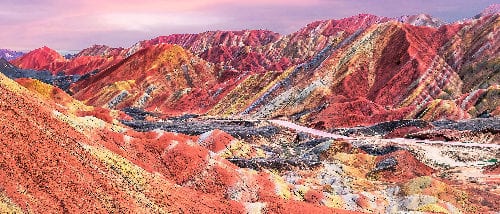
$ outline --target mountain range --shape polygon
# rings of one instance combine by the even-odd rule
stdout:
[[[226,213],[386,213],[407,212],[442,213],[494,213],[500,211],[500,161],[500,13],[498,5],[493,5],[473,18],[447,24],[427,14],[391,18],[362,14],[342,19],[315,21],[293,33],[284,35],[267,30],[211,31],[194,34],[176,34],[140,41],[128,48],[115,48],[103,45],[94,45],[70,56],[64,56],[46,46],[26,53],[1,50],[0,69],[0,178],[0,211],[27,213],[51,212]]]
[[[497,63],[499,58],[498,31],[498,13],[492,13],[469,21],[445,24],[427,15],[408,16],[392,19],[364,14],[339,20],[328,20],[314,22],[294,33],[283,36],[266,30],[214,31],[197,34],[178,34],[141,41],[127,49],[96,45],[82,51],[73,58],[67,59],[47,47],[34,50],[10,62],[22,69],[43,70],[70,75],[80,75],[100,71],[96,76],[73,83],[69,90],[75,97],[89,105],[116,108],[135,107],[171,116],[186,114],[195,114],[230,117],[265,118],[284,117],[306,125],[324,129],[362,125],[371,125],[379,122],[404,119],[422,119],[429,120],[474,118],[480,115],[499,115],[498,90],[499,75]]]

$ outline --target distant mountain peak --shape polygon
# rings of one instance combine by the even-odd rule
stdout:
[[[493,4],[489,6],[483,10],[479,16],[485,16],[489,15],[498,14],[500,13],[500,4]]]
[[[24,69],[49,70],[49,64],[53,64],[59,62],[63,62],[67,60],[64,57],[56,51],[46,46],[44,46],[37,49],[31,51],[21,57],[11,61],[12,64]]]
[[[410,24],[416,26],[421,26],[434,27],[436,28],[446,24],[444,21],[438,19],[427,14],[419,14],[415,15],[408,15],[402,16],[396,19],[399,21]]]
[[[21,52],[15,51],[7,49],[0,49],[0,59],[4,59],[8,61],[13,60],[22,56],[25,53]]]
[[[64,59],[57,51],[46,46],[44,46],[29,52],[27,55],[30,54],[32,55],[37,54],[43,54],[54,58],[55,59],[60,59],[60,58]]]
[[[95,44],[91,46],[82,50],[75,55],[75,57],[88,56],[115,56],[124,54],[125,49],[121,47],[115,48],[105,45],[99,44]]]

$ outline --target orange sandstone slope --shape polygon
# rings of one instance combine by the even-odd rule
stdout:
[[[50,100],[29,91],[0,75],[0,119],[2,124],[0,137],[1,149],[0,193],[2,198],[2,211],[45,212],[171,212],[180,210],[206,212],[216,211],[223,212],[234,212],[242,209],[241,205],[216,198],[184,188],[180,188],[164,178],[160,177],[148,172],[104,147],[101,141],[78,131],[88,130],[92,127],[74,126],[65,115],[53,109]],[[99,127],[99,123],[93,123],[89,126]],[[92,120],[90,117],[81,119]]]
[[[143,108],[170,114],[181,114],[185,112],[198,113],[203,113],[217,101],[214,97],[221,76],[212,69],[212,65],[197,57],[177,45],[161,44],[142,49],[119,63],[87,79],[78,82],[70,89],[75,92],[74,97],[85,102],[90,105],[112,108],[135,107]]]
[[[339,210],[300,201],[286,201],[274,192],[275,185],[267,172],[259,173],[241,169],[196,144],[195,137],[165,132],[151,132],[139,133],[123,127],[115,120],[107,122],[93,116],[98,115],[95,109],[72,99],[62,91],[35,80],[23,79],[19,80],[26,88],[0,74],[0,151],[2,155],[0,159],[0,211],[5,212],[101,212],[165,213],[170,212],[221,213],[244,213],[262,209],[276,213],[280,212],[301,213],[308,211],[320,213],[352,213],[347,211]],[[95,112],[88,115],[78,117],[80,111]],[[109,115],[114,112],[104,112]]]

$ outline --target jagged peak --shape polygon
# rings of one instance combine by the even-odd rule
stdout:
[[[125,55],[127,57],[132,55],[141,49],[150,46],[163,43],[179,45],[194,52],[205,50],[200,46],[261,46],[278,40],[281,36],[280,34],[269,30],[251,30],[247,29],[245,30],[223,31],[224,30],[211,31],[207,31],[200,33],[174,34],[163,36],[159,36],[149,40],[144,40],[137,43],[130,47]],[[199,50],[192,50],[197,49]]]
[[[264,30],[260,29],[256,30],[250,29],[246,29],[242,30],[226,30],[206,31],[201,33],[181,34],[173,34],[165,36],[159,36],[150,40],[146,40],[140,43],[154,42],[152,43],[177,43],[174,41],[178,38],[182,38],[191,37],[191,38],[198,37],[215,37],[216,35],[225,36],[231,36],[235,38],[242,39],[249,39],[246,37],[253,36],[257,36],[258,39],[257,44],[263,44],[268,43],[274,41],[281,36],[280,34],[269,30]],[[218,42],[214,40],[213,42]]]
[[[362,13],[355,15],[339,19],[327,19],[314,21],[308,24],[304,27],[302,29],[306,28],[309,26],[314,26],[322,23],[335,22],[342,22],[355,20],[371,18],[380,19],[387,18],[385,17],[378,16],[371,14],[365,13]]]
[[[57,52],[56,50],[52,49],[47,46],[43,46],[39,48],[38,48],[27,53],[26,55],[31,55],[43,53],[47,54],[54,57],[55,58],[62,58],[62,55]]]
[[[152,40],[165,37],[175,36],[179,36],[198,35],[214,34],[221,33],[229,33],[237,35],[243,35],[246,33],[266,33],[279,35],[279,33],[270,30],[264,29],[244,29],[240,30],[210,30],[198,33],[178,33],[167,35],[159,36],[152,39],[150,40]]]
[[[385,17],[383,17],[365,13],[361,13],[356,15],[340,19],[332,19],[320,20],[312,22],[308,24],[304,27],[288,36],[301,35],[313,32],[314,31],[320,31],[316,32],[327,36],[331,35],[340,30],[343,31],[347,31],[352,33],[360,28],[367,27],[370,25],[383,22],[389,21],[392,19]]]
[[[479,15],[481,17],[490,15],[499,14],[500,12],[500,4],[496,3],[497,4],[492,4],[483,10]]]
[[[82,50],[75,55],[75,57],[88,56],[105,56],[114,55],[112,56],[119,55],[124,54],[122,53],[125,49],[121,47],[116,48],[101,44],[95,44],[91,46]]]
[[[424,26],[437,28],[442,26],[446,24],[445,22],[428,14],[420,13],[422,14],[411,15],[407,15],[401,16],[395,19],[401,22],[402,22],[416,26]]]

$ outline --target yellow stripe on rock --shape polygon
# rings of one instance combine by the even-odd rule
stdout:
[[[0,192],[0,212],[3,213],[23,213],[22,209],[16,204],[15,203],[11,201],[11,199],[7,197],[7,196]]]
[[[435,203],[431,204],[423,205],[416,210],[423,212],[441,213],[445,213],[448,214],[449,212],[448,210],[439,205]]]

